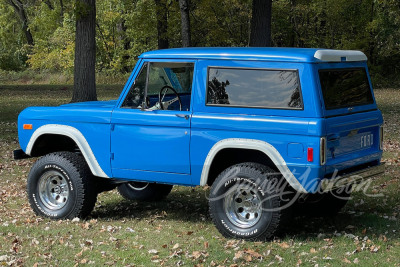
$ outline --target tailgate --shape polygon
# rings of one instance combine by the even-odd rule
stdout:
[[[377,164],[382,154],[380,147],[380,127],[383,123],[381,112],[377,110],[372,111],[334,117],[326,118],[326,136],[327,144],[326,173],[331,173],[363,164],[376,161]]]

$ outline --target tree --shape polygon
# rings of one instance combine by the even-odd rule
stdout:
[[[272,0],[253,0],[252,5],[252,14],[251,25],[250,40],[249,45],[253,47],[260,47],[271,46],[271,18]]]
[[[154,0],[156,5],[157,28],[158,49],[165,49],[169,47],[168,34],[168,8],[167,1],[165,0]]]
[[[97,100],[95,80],[96,41],[95,38],[96,16],[96,11],[95,0],[76,0],[75,6],[76,26],[74,73],[74,88],[72,100],[71,102],[92,101]]]
[[[7,3],[12,6],[15,12],[22,24],[22,30],[25,35],[28,45],[32,46],[34,45],[34,41],[30,30],[28,26],[28,21],[26,13],[24,6],[24,3],[20,0],[7,0]]]
[[[189,0],[179,0],[180,11],[181,15],[181,24],[182,42],[182,46],[185,47],[190,47],[191,45],[191,36],[190,27],[189,6]]]

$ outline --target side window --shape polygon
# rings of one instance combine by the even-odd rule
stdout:
[[[219,105],[241,107],[275,108],[288,109],[303,109],[303,104],[298,73],[296,70],[276,70],[254,69],[222,68],[209,68],[208,73],[207,105]]]
[[[155,62],[145,64],[136,79],[134,84],[131,88],[122,106],[123,107],[136,108],[140,108],[144,100],[144,96],[146,96],[146,103],[148,108],[154,106],[159,100],[159,92],[165,87],[169,87],[175,90],[179,97],[182,106],[182,110],[189,110],[190,106],[191,92],[194,68],[194,63],[183,63]],[[175,98],[176,96],[172,90],[163,90],[163,101],[167,101]],[[171,110],[178,110],[180,107],[178,100],[167,108]],[[149,64],[149,69],[147,70],[147,64]],[[147,93],[145,91],[147,87]]]
[[[147,73],[147,63],[145,63],[142,68],[139,74],[135,80],[128,93],[121,107],[135,108],[139,108],[143,102],[144,101],[145,89]]]

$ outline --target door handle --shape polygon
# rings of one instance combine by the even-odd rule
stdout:
[[[186,119],[187,121],[189,119],[189,115],[181,114],[175,114],[177,117]]]

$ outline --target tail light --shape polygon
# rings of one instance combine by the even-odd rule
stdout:
[[[308,148],[307,153],[307,158],[308,162],[313,162],[314,159],[313,154],[313,148]]]
[[[379,144],[380,150],[383,150],[383,126],[380,127],[380,132],[379,136],[380,140],[379,138]]]
[[[320,165],[325,165],[326,161],[326,139],[325,137],[321,137],[320,142]]]

